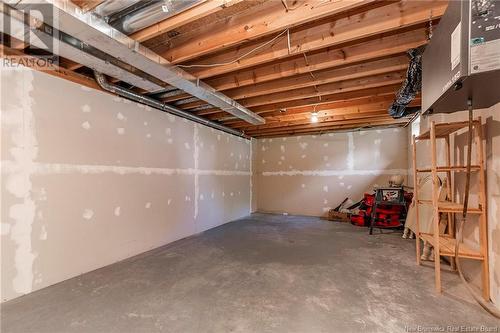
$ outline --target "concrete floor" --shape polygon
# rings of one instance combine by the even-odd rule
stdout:
[[[307,217],[254,214],[248,217],[64,282],[3,304],[1,308],[2,332],[296,332],[404,332],[420,326],[448,325],[485,326],[497,327],[500,323],[469,300],[455,273],[443,273],[444,296],[437,296],[433,291],[432,267],[419,267],[415,264],[414,241],[400,239],[400,234],[368,235],[365,228]]]

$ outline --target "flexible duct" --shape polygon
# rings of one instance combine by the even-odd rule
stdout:
[[[421,107],[408,107],[408,105],[416,96],[421,91],[422,79],[422,67],[421,63],[423,48],[418,48],[414,49],[409,49],[408,54],[410,60],[405,80],[396,95],[395,101],[389,106],[388,112],[390,116],[396,119],[413,114],[421,110]]]
[[[150,97],[139,94],[125,88],[109,83],[104,76],[104,75],[96,71],[94,71],[95,80],[102,89],[120,96],[152,107],[171,114],[196,122],[221,131],[241,137],[248,138],[245,134],[239,131],[222,125],[217,123],[176,108],[167,104],[156,100]]]

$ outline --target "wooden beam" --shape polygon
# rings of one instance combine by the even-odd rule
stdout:
[[[234,62],[233,60],[241,57],[262,44],[262,41],[248,43],[243,46],[196,60],[183,65],[198,65],[227,64],[213,67],[197,67],[192,71],[193,75],[202,78],[218,75],[263,64],[292,56],[368,38],[374,38],[382,34],[396,31],[425,23],[432,17],[439,17],[443,15],[447,5],[447,1],[404,1],[373,9],[364,13],[338,19],[332,22],[326,21],[318,25],[290,32],[290,38],[284,38],[277,40],[271,45]]]
[[[387,110],[392,101],[392,100],[381,103],[375,103],[360,105],[353,107],[346,107],[318,112],[318,124],[328,123],[336,120],[355,119],[363,119],[371,117],[375,115],[378,116],[389,117]],[[306,114],[290,115],[282,117],[274,117],[266,118],[266,124],[254,126],[230,124],[232,125],[224,124],[245,131],[252,131],[276,128],[281,128],[289,126],[302,125],[311,124],[311,113]],[[421,102],[420,100],[415,100],[408,106],[419,106]]]
[[[78,6],[84,11],[88,11],[92,10],[99,5],[105,1],[106,0],[72,0],[72,2],[76,4]]]
[[[312,87],[308,87],[291,90],[287,92],[282,92],[238,100],[240,104],[248,108],[253,108],[260,105],[282,103],[310,98],[314,98],[321,103],[323,95],[329,95],[342,92],[346,92],[396,84],[402,82],[405,72],[394,72],[391,73],[376,75],[364,78],[348,80],[345,81],[329,83]],[[175,106],[185,110],[191,109],[207,104],[203,101],[197,101],[178,105]]]
[[[252,108],[252,111],[263,115],[270,112],[277,113],[281,113],[281,110],[286,110],[286,112],[295,112],[299,113],[304,112],[312,112],[314,106],[317,110],[321,110],[323,105],[336,102],[341,102],[348,103],[359,99],[370,98],[377,98],[381,96],[389,96],[393,97],[395,92],[400,86],[400,84],[394,84],[375,88],[363,89],[356,91],[344,92],[321,96],[321,102],[317,97],[298,100],[294,100],[280,103],[273,103]],[[205,116],[210,115],[209,119],[214,120],[220,120],[224,118],[228,118],[228,114],[215,109],[210,109],[196,112],[197,115]]]
[[[307,107],[298,108],[294,110],[290,110],[285,113],[275,112],[266,115],[260,114],[266,118],[266,125],[271,124],[276,122],[289,121],[310,116],[311,112],[317,112],[321,117],[328,116],[338,115],[359,114],[365,112],[371,112],[379,110],[387,110],[387,107],[393,102],[394,97],[390,95],[386,96],[370,97],[359,99],[333,102],[320,105],[311,105]],[[247,128],[252,127],[237,119],[230,119],[232,120],[221,121],[226,125],[236,128]]]
[[[320,85],[328,83],[343,81],[347,80],[403,70],[407,68],[409,60],[405,54],[400,56],[376,60],[370,62],[353,65],[341,68],[335,68],[293,76],[243,87],[231,89],[224,92],[225,95],[235,100],[258,96],[301,88]],[[188,94],[183,94],[164,99],[163,102],[170,102],[182,99],[187,98]]]
[[[266,135],[295,134],[312,132],[329,131],[335,129],[355,128],[359,128],[377,125],[387,125],[404,124],[409,120],[405,119],[393,119],[389,117],[382,118],[367,119],[363,121],[356,120],[336,121],[331,123],[300,125],[295,127],[281,128],[271,130],[255,131],[249,131],[244,134],[246,134],[253,137]]]
[[[367,112],[363,114],[333,115],[319,118],[318,124],[324,124],[331,125],[332,122],[338,122],[348,120],[363,122],[370,118],[382,118],[387,119],[389,117],[385,109],[377,110],[371,112]],[[311,125],[310,116],[306,117],[303,117],[300,119],[284,121],[279,121],[268,124],[264,127],[259,126],[242,128],[231,126],[233,128],[238,128],[245,131],[245,133],[250,133],[258,131],[285,129],[293,128],[294,126]]]
[[[172,30],[191,22],[215,13],[238,3],[243,0],[208,0],[200,4],[187,10],[166,19],[151,26],[145,28],[128,36],[140,42],[144,42]]]
[[[293,10],[287,10],[280,1],[272,1],[266,2],[223,21],[218,21],[211,25],[204,26],[186,36],[182,35],[170,40],[170,48],[162,54],[166,59],[174,63],[184,62],[212,52],[227,48],[245,41],[252,40],[309,22],[364,6],[375,1],[373,0],[339,0],[335,1],[299,0]]]
[[[388,36],[383,36],[376,39],[355,44],[333,48],[329,48],[304,55],[302,54],[274,63],[264,65],[254,68],[240,71],[227,75],[209,78],[210,73],[204,73],[200,70],[188,69],[194,74],[219,91],[261,83],[291,76],[298,75],[351,64],[400,54],[405,52],[412,48],[418,47],[427,43],[427,35],[425,27],[416,30]]]
[[[239,100],[239,103],[247,107],[253,107],[266,104],[282,102],[312,97],[316,97],[321,100],[320,96],[349,91],[353,91],[370,88],[394,84],[402,81],[405,75],[405,71],[399,71],[390,73],[375,75],[368,77],[329,83],[321,85],[290,90],[288,91],[253,97]]]
[[[330,132],[341,131],[348,131],[365,130],[379,128],[396,127],[400,127],[406,124],[405,122],[367,122],[369,123],[364,123],[348,125],[343,125],[333,126],[328,128],[312,129],[279,132],[277,133],[261,133],[263,134],[258,133],[251,136],[254,138],[265,138],[286,137],[298,135],[320,135],[325,134]]]
[[[409,60],[406,55],[396,57],[378,60],[370,62],[362,63],[342,68],[329,69],[312,73],[308,73],[267,82],[225,91],[226,95],[236,100],[292,90],[306,87],[322,85],[328,83],[338,82],[387,73],[406,70]]]
[[[26,55],[21,51],[6,47],[4,45],[0,45],[0,57],[7,59],[13,64],[30,68],[79,84],[93,89],[102,90],[95,81],[94,79],[74,72],[54,64],[48,64],[45,62],[39,62],[37,57]]]
[[[254,133],[267,133],[279,131],[284,131],[307,128],[317,128],[326,127],[345,124],[350,124],[363,123],[368,121],[377,120],[392,120],[392,118],[386,113],[379,111],[369,115],[365,115],[364,117],[356,117],[349,119],[344,119],[337,116],[325,117],[317,123],[311,123],[310,119],[306,119],[294,122],[284,122],[280,125],[275,125],[270,127],[260,128],[261,127],[248,129],[244,131],[250,135]]]

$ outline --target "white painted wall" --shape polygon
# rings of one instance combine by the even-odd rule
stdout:
[[[500,103],[490,108],[474,111],[474,116],[482,118],[484,142],[486,169],[486,180],[488,223],[488,237],[490,276],[490,295],[493,302],[500,308]],[[465,160],[467,145],[467,128],[451,135],[452,163],[459,165],[465,165]],[[436,123],[459,121],[466,121],[469,113],[465,111],[448,114],[438,114],[420,118],[420,133],[430,129],[430,121],[436,121]],[[472,248],[478,244],[479,233],[477,219],[470,217],[464,229],[464,240]],[[428,140],[417,143],[417,167],[425,167],[431,165],[430,145]],[[463,260],[467,276],[471,277],[473,283],[480,287],[480,267],[477,262],[470,260]],[[457,174],[456,179],[456,186],[455,196],[460,202],[463,198],[464,182],[464,174]],[[477,178],[473,175],[471,191],[471,205],[477,205]],[[445,163],[444,142],[439,142],[438,147],[438,163]],[[409,166],[410,174],[413,175],[413,161],[410,153],[409,158]],[[476,155],[474,144],[472,158],[473,163]],[[413,183],[412,176],[409,181]],[[411,141],[411,132],[409,136]]]
[[[1,106],[2,141],[1,146],[2,171],[1,228],[1,300],[5,301],[219,225],[250,213],[251,145],[249,141],[178,118],[159,111],[29,69],[15,70],[2,69]]]
[[[348,197],[355,201],[360,200],[365,192],[371,192],[375,185],[387,185],[389,177],[394,174],[407,175],[407,152],[408,138],[406,129],[395,128],[342,133],[327,134],[319,136],[299,136],[258,140],[254,152],[255,175],[254,188],[257,199],[257,210],[269,212],[282,212],[314,216],[322,216],[331,208],[335,207]]]

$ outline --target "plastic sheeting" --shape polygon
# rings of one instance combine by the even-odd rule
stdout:
[[[388,110],[389,115],[397,119],[420,111],[421,107],[407,107],[408,104],[414,99],[418,92],[420,92],[422,87],[422,58],[423,48],[417,48],[408,50],[408,55],[410,59],[406,77],[401,88],[396,94],[396,99],[391,105]]]

